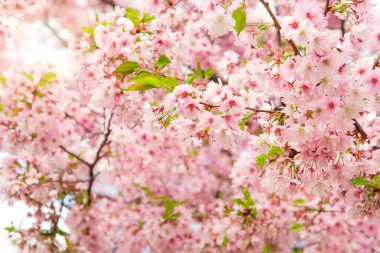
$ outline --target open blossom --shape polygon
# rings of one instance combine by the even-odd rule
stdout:
[[[288,39],[292,39],[293,40],[298,44],[305,46],[309,43],[313,41],[317,34],[317,30],[314,28],[314,24],[306,20],[296,20],[292,17],[289,16],[282,19],[284,36]]]
[[[208,33],[214,37],[218,37],[227,34],[230,30],[231,32],[235,23],[234,19],[229,15],[225,13],[224,9],[218,6],[212,6],[208,9],[204,11],[206,12],[203,15],[203,24],[206,29],[207,29]]]

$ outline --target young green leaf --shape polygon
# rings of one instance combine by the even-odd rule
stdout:
[[[5,227],[4,229],[9,232],[15,232],[16,231],[15,227],[11,226],[12,227]]]
[[[268,157],[272,157],[278,154],[282,154],[285,152],[278,146],[272,146],[272,147],[269,152],[268,155]]]
[[[376,186],[380,187],[380,174],[379,174],[375,176],[374,176],[373,180]]]
[[[232,17],[235,21],[235,26],[234,28],[237,33],[238,36],[242,30],[243,31],[246,26],[246,13],[243,7],[239,7],[233,12]]]
[[[208,69],[204,71],[204,75],[206,79],[210,79],[215,72],[215,70],[210,68],[208,68]]]
[[[255,205],[255,203],[252,199],[250,194],[247,188],[243,187],[242,186],[242,190],[244,197],[245,202],[247,206],[251,207]]]
[[[297,232],[303,229],[303,225],[299,224],[300,223],[296,223],[294,224],[293,224],[290,230],[293,232]]]
[[[233,198],[233,202],[236,204],[245,208],[247,207],[247,205],[243,200],[239,198],[235,198],[234,200]]]
[[[139,23],[139,12],[136,10],[132,8],[127,8],[126,11],[126,17],[132,21],[135,25]]]
[[[267,155],[263,154],[256,157],[256,163],[259,167],[264,166],[267,158]]]
[[[191,73],[192,74],[188,74],[188,77],[186,81],[184,82],[187,84],[191,84],[196,80],[196,76],[195,75]]]
[[[7,79],[5,77],[1,76],[0,77],[0,83],[4,83],[3,84],[5,83]]]
[[[155,88],[162,88],[160,87],[148,84],[140,83],[136,83],[131,85],[127,88],[122,90],[125,91],[144,91]]]
[[[355,177],[357,178],[353,178],[351,181],[351,184],[355,186],[357,185],[366,186],[370,186],[371,184],[371,182],[362,177]]]
[[[44,87],[45,86],[52,83],[53,81],[57,76],[58,75],[52,72],[48,72],[44,74],[40,79],[38,83],[38,86]]]
[[[244,131],[246,125],[249,120],[252,116],[253,115],[256,113],[254,112],[249,114],[241,120],[239,124],[241,130]]]
[[[222,244],[222,247],[226,247],[230,241],[228,237],[226,236],[224,236]]]
[[[81,30],[85,33],[90,34],[88,35],[94,36],[95,32],[95,28],[91,27],[88,27],[84,26],[80,28],[82,29]]]
[[[114,73],[119,73],[125,75],[127,75],[133,73],[136,69],[140,68],[140,64],[136,62],[132,61],[126,61],[122,63],[115,69]]]
[[[33,75],[29,74],[25,72],[21,72],[21,74],[29,80],[29,81],[34,82],[34,79]]]
[[[157,61],[155,62],[155,66],[156,66],[162,69],[163,68],[170,64],[171,62],[166,55],[161,55]]]
[[[145,13],[144,12],[143,17],[141,21],[142,23],[146,23],[151,21],[155,19],[156,18],[155,16],[148,13]]]

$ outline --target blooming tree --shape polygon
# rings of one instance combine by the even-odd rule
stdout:
[[[10,202],[21,200],[28,205],[32,224],[27,228],[14,224],[6,228],[22,252],[100,253],[153,252],[378,252],[380,248],[380,118],[376,115],[380,110],[380,20],[373,0],[276,0],[175,0],[119,1],[31,0],[5,1],[0,4],[3,16],[0,20],[0,50],[8,55],[17,52],[15,22],[43,22],[70,55],[74,67],[68,78],[60,76],[48,65],[30,65],[4,57],[0,63],[1,75],[0,112],[1,150],[8,154],[2,166],[3,189]],[[61,35],[66,32],[73,36],[68,42]]]

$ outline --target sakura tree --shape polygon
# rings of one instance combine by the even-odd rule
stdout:
[[[4,16],[0,18],[0,50],[5,54],[0,61],[1,76],[0,111],[1,150],[8,155],[2,166],[3,188],[9,202],[22,201],[28,205],[32,223],[29,227],[13,224],[6,228],[21,252],[101,253],[150,252],[335,252],[380,252],[380,89],[380,20],[377,1],[363,0],[158,0],[137,1],[3,0],[0,9]],[[23,59],[11,57],[25,41],[18,41],[17,23],[43,22],[56,40],[56,50],[64,50],[71,60],[69,74],[61,75],[50,64],[25,64]]]

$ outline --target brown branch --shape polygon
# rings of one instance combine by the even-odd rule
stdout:
[[[65,113],[65,115],[66,117],[71,119],[77,124],[83,128],[86,132],[91,133],[92,131],[83,124],[80,122],[73,116],[67,113]]]
[[[75,154],[64,147],[65,146],[60,145],[59,147],[65,152],[70,155],[72,156],[82,163],[88,166],[92,165],[91,164],[80,157],[79,155]]]
[[[374,61],[374,63],[372,67],[373,70],[377,68],[375,67],[380,67],[380,54]]]
[[[362,127],[356,119],[353,119],[354,123],[353,124],[356,130],[361,136],[365,141],[368,137],[367,133],[366,133]]]
[[[93,184],[95,180],[94,171],[94,169],[96,165],[104,156],[105,155],[101,155],[101,153],[103,149],[109,142],[108,140],[111,133],[111,122],[113,117],[113,113],[111,112],[110,118],[109,118],[107,127],[106,132],[104,135],[104,138],[100,145],[98,149],[94,160],[92,164],[90,164],[89,169],[89,182],[87,190],[87,195],[88,199],[87,206],[90,206],[92,201],[91,196]]]
[[[81,158],[79,155],[75,154],[67,149],[63,146],[61,144],[60,148],[67,153],[75,158],[82,163],[86,165],[89,169],[89,173],[87,193],[87,201],[86,206],[90,206],[92,201],[91,195],[94,181],[99,174],[100,173],[94,174],[94,170],[97,164],[105,155],[102,154],[104,147],[110,143],[109,141],[109,137],[111,133],[111,122],[113,117],[113,113],[111,113],[105,130],[104,137],[100,145],[97,150],[94,160],[92,163],[90,163]]]
[[[112,7],[116,7],[116,5],[113,0],[101,0],[101,3],[103,3],[107,5],[110,5]]]
[[[267,11],[273,21],[276,28],[277,28],[279,32],[282,28],[278,20],[273,12],[270,7],[268,2],[265,0],[259,0],[263,5]],[[297,55],[301,55],[299,51],[296,46],[296,45],[292,39],[288,40],[296,56]]]
[[[261,109],[257,109],[249,107],[245,107],[246,110],[249,110],[257,112],[270,113],[274,113],[277,111],[267,110]],[[221,106],[209,104],[208,103],[201,102],[199,103],[207,107],[212,108],[217,108]]]
[[[341,20],[340,23],[340,28],[342,35],[343,38],[346,32],[345,27],[345,20]]]
[[[48,17],[46,14],[45,19],[43,23],[44,23],[44,24],[51,32],[64,47],[68,47],[68,42],[64,39],[63,39],[56,29],[51,26],[48,19]]]
[[[326,2],[324,12],[324,17],[326,17],[329,11],[329,0],[326,0]]]

